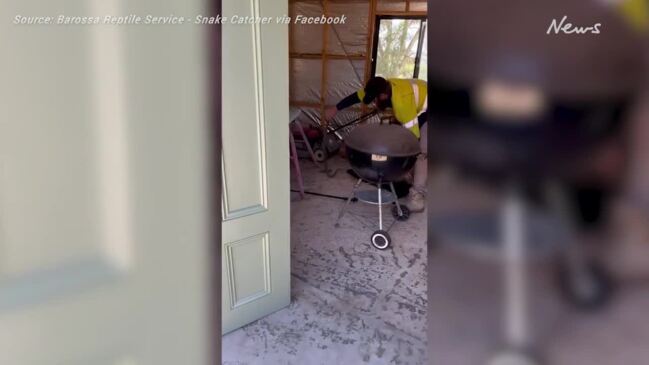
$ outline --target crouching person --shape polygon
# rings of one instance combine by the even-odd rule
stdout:
[[[413,182],[409,192],[407,204],[411,212],[422,212],[425,207],[425,201],[427,174],[427,84],[424,80],[412,79],[385,79],[381,77],[373,77],[367,83],[364,88],[342,99],[337,105],[326,109],[325,118],[328,122],[341,110],[361,102],[367,105],[372,103],[380,110],[391,109],[396,120],[404,127],[411,131],[419,140],[421,151],[413,170]]]

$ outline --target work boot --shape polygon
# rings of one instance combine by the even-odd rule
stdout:
[[[426,202],[424,194],[418,191],[411,188],[409,192],[408,198],[407,205],[410,211],[414,213],[424,211]]]

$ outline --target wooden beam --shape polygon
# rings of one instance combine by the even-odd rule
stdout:
[[[368,25],[368,30],[366,42],[366,52],[365,73],[363,82],[364,84],[368,81],[371,76],[371,68],[373,49],[373,37],[376,25],[375,23],[376,15],[377,0],[370,0],[369,4]]]
[[[345,55],[333,54],[326,54],[327,59],[344,60],[365,60],[366,56],[362,54]],[[322,59],[323,54],[319,53],[290,53],[289,57],[293,58],[304,59]]]
[[[410,11],[410,0],[406,0],[406,7],[405,11],[408,12]]]
[[[424,11],[377,11],[375,15],[380,16],[417,16],[426,17],[428,12]]]
[[[324,118],[325,110],[325,97],[327,89],[326,83],[327,81],[327,48],[329,28],[327,23],[323,24],[322,47],[321,58],[322,62],[321,77],[320,104],[321,118],[325,119]],[[323,10],[323,14],[326,18],[328,15],[328,0],[322,0]]]
[[[370,0],[369,5],[368,24],[368,28],[366,52],[365,73],[363,83],[364,86],[371,76],[371,70],[373,50],[372,48],[373,46],[374,33],[376,28],[376,16],[377,0]],[[366,112],[367,108],[365,104],[362,104],[362,111]]]

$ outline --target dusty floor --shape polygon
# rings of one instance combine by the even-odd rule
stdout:
[[[494,249],[496,205],[492,194],[456,180],[443,182],[443,187],[433,192],[429,198],[436,203],[430,207],[437,239],[430,237],[440,244],[431,248],[432,260],[428,262],[430,291],[431,335],[430,363],[450,365],[484,364],[489,357],[501,348],[501,266],[494,256],[498,251]],[[579,312],[569,307],[559,296],[551,270],[552,256],[542,256],[530,264],[531,320],[535,349],[546,365],[594,365],[649,364],[649,280],[646,274],[649,267],[649,236],[645,235],[636,254],[644,255],[644,271],[627,272],[612,303],[603,310],[592,313]],[[548,248],[565,238],[547,216],[538,213],[530,219],[537,247]],[[627,230],[639,229],[646,221],[627,222]],[[460,220],[457,211],[469,212],[469,222]],[[482,215],[490,218],[476,219]]]
[[[431,261],[427,263],[425,216],[414,214],[409,222],[396,224],[391,231],[395,243],[392,249],[382,252],[370,247],[368,240],[376,222],[376,207],[356,203],[338,230],[333,226],[341,201],[311,196],[292,203],[292,305],[287,308],[225,336],[223,342],[224,364],[407,364],[482,365],[501,345],[501,265],[496,259],[497,203],[492,194],[458,180],[442,178],[430,194],[436,243]],[[645,230],[633,239],[645,241],[631,256],[644,271],[635,280],[623,281],[612,304],[596,314],[578,312],[566,305],[559,296],[553,281],[550,257],[538,259],[530,265],[531,319],[535,348],[547,365],[608,365],[649,363],[649,275],[649,237],[646,218],[635,218],[629,230]],[[346,195],[355,181],[342,170],[332,179],[327,179],[308,162],[302,161],[307,190],[338,195]],[[533,213],[529,221],[535,246],[541,253],[552,251],[565,237],[553,219],[541,213]],[[430,272],[431,347],[426,355],[427,267]],[[344,161],[334,160],[332,166],[346,168]]]
[[[649,307],[649,286],[645,284],[628,284],[619,291],[614,302],[607,308],[597,313],[581,313],[566,307],[564,302],[559,299],[547,269],[538,264],[533,273],[531,316],[535,349],[547,365],[594,365],[647,364],[649,356],[649,320],[646,314]],[[441,248],[435,255],[435,262],[430,262],[432,280],[431,309],[433,324],[431,342],[431,363],[449,365],[485,364],[486,360],[501,348],[501,301],[500,272],[497,264],[471,258],[447,248]],[[463,267],[460,274],[458,267]]]
[[[334,222],[343,201],[309,195],[303,200],[297,200],[297,194],[292,194],[292,300],[290,306],[223,337],[223,364],[425,364],[426,330],[426,227],[424,214],[413,214],[409,221],[396,223],[390,231],[393,241],[392,249],[381,251],[370,246],[369,239],[378,222],[376,206],[353,202],[349,214],[344,217],[339,228],[334,228]],[[348,195],[355,180],[345,172],[347,163],[334,157],[329,163],[332,168],[341,168],[334,178],[328,178],[308,161],[302,161],[306,190],[335,195]]]

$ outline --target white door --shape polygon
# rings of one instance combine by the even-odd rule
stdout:
[[[205,53],[204,26],[61,26],[12,24],[16,15],[183,14],[204,13],[202,0],[169,1],[163,0],[124,1],[120,0],[70,1],[11,0],[0,3],[0,42],[3,51],[0,60],[0,245],[0,365],[127,365],[206,364],[208,360],[208,284],[205,149]]]
[[[223,48],[222,52],[223,72],[223,114],[222,118],[223,148],[223,185],[222,268],[223,307],[222,320],[224,334],[288,305],[290,301],[289,184],[288,123],[288,26],[277,23],[275,18],[288,13],[287,0],[223,0],[223,16],[273,17],[271,24],[223,25]]]

